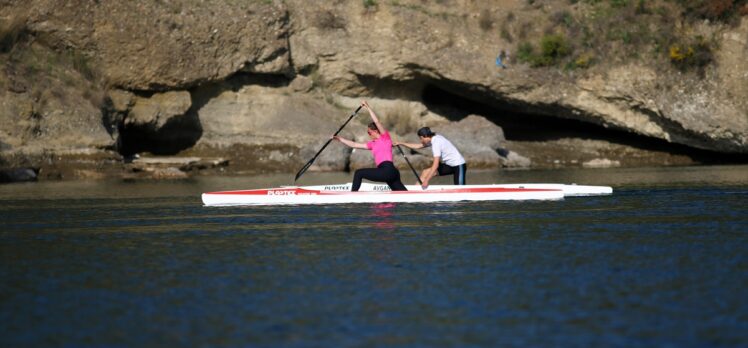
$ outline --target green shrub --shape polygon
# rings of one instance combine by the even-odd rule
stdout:
[[[517,53],[517,59],[521,62],[526,63],[530,63],[535,55],[534,48],[532,44],[527,42],[523,42],[518,46]]]
[[[579,68],[584,69],[590,67],[594,62],[594,58],[595,58],[593,54],[589,52],[587,52],[582,54],[577,57],[571,62],[572,68]]]
[[[572,50],[568,40],[561,34],[544,35],[540,40],[540,52],[536,52],[534,46],[528,42],[521,43],[517,48],[517,58],[520,62],[529,64],[533,67],[551,66],[560,63],[563,58],[571,54]]]
[[[542,38],[540,44],[542,56],[553,61],[565,57],[571,53],[571,48],[567,40],[563,35],[559,34],[554,34],[550,35],[547,35]]]
[[[696,70],[701,74],[703,74],[706,67],[713,62],[714,58],[711,46],[707,41],[700,37],[695,40],[687,43],[674,43],[669,48],[669,57],[672,64],[677,68],[682,71]]]
[[[565,37],[560,34],[545,35],[540,41],[540,52],[536,52],[535,47],[530,43],[525,42],[520,44],[517,51],[517,59],[521,62],[527,63],[534,67],[552,66],[560,63],[561,59],[569,55],[572,51],[571,47]]]

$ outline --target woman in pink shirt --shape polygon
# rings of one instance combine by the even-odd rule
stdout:
[[[371,150],[377,167],[360,169],[355,172],[352,187],[352,191],[358,191],[361,185],[362,179],[378,182],[386,182],[392,191],[407,191],[400,178],[400,174],[398,170],[394,165],[392,161],[392,141],[388,132],[383,128],[376,115],[365,100],[361,105],[369,112],[373,122],[368,125],[367,131],[369,136],[372,140],[366,143],[358,143],[338,136],[334,136],[335,139],[348,146],[354,148]]]

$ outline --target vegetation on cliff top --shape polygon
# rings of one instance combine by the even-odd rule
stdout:
[[[536,41],[528,38],[526,23],[515,24],[513,32],[507,24],[501,28],[501,37],[512,42],[516,35],[522,40],[517,44],[517,59],[534,67],[558,66],[567,69],[585,68],[602,62],[619,63],[631,60],[648,60],[650,65],[668,62],[681,71],[696,71],[703,74],[704,70],[713,60],[713,52],[716,48],[716,38],[703,35],[695,27],[704,20],[734,25],[740,17],[748,14],[748,0],[569,0],[572,6],[561,9],[551,14],[543,30],[544,34]],[[515,13],[509,13],[505,19],[506,23],[517,22]],[[528,0],[528,4],[536,4],[536,0]]]

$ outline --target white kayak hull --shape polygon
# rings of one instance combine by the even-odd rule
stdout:
[[[466,185],[462,186],[446,185],[432,185],[427,188],[426,191],[453,189],[457,187],[472,188],[517,188],[532,189],[561,190],[565,197],[588,196],[611,195],[613,191],[612,187],[606,186],[599,186],[581,185],[573,184],[569,185],[563,184],[491,184],[487,185]],[[351,183],[345,183],[347,184],[333,185],[304,186],[303,188],[314,190],[337,191],[351,191]],[[385,184],[362,183],[359,191],[390,191],[390,188]],[[419,185],[405,185],[409,191],[424,191]]]
[[[324,186],[290,187],[250,190],[211,192],[202,194],[202,201],[207,206],[264,205],[278,205],[293,204],[297,205],[312,204],[376,203],[401,203],[475,201],[539,200],[556,200],[563,199],[564,191],[557,189],[515,188],[506,188],[487,185],[482,187],[454,186],[445,186],[441,188],[434,188],[403,191],[378,190],[374,185],[358,192],[351,192],[348,184],[348,190],[341,189],[347,185],[322,185]]]

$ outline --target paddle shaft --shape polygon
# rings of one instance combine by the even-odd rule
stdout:
[[[420,185],[423,186],[423,184],[419,176],[414,168],[404,153],[400,146],[400,145],[395,146],[397,147],[399,151],[402,155],[406,161],[408,165],[417,179]]]
[[[314,156],[314,157],[307,162],[298,172],[295,177],[294,183],[299,179],[312,164],[314,161],[320,154],[329,144],[332,140],[332,136],[324,145]],[[342,130],[360,110],[363,106],[359,106],[343,125],[333,134],[333,137],[338,135]]]

